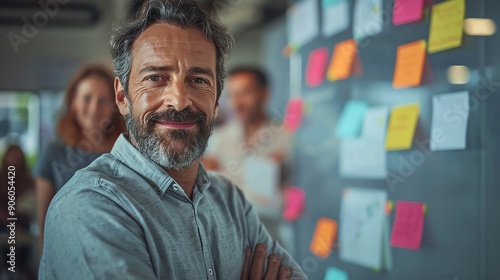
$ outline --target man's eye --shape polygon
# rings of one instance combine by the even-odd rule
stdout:
[[[161,81],[162,77],[158,75],[153,75],[146,77],[146,79],[144,80],[149,80],[155,82]]]
[[[193,78],[193,82],[196,83],[203,83],[208,84],[208,83],[205,79],[201,78]]]

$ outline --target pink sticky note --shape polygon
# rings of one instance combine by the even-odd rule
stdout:
[[[326,75],[326,71],[328,62],[328,49],[323,47],[313,51],[310,53],[306,70],[306,84],[310,87],[315,87],[320,85],[324,80]]]
[[[287,105],[286,110],[285,117],[283,123],[285,129],[291,132],[293,132],[297,130],[300,126],[302,117],[303,109],[303,101],[300,97],[296,97],[291,99],[290,99]]]
[[[396,247],[413,250],[419,249],[421,242],[423,232],[424,220],[424,204],[416,202],[398,201],[396,205],[396,214],[390,241],[391,246]]]
[[[285,204],[283,216],[285,220],[290,221],[294,221],[299,218],[302,213],[305,201],[305,193],[302,189],[295,187],[290,187],[285,190],[284,196],[285,194]]]
[[[418,21],[422,19],[423,15],[424,0],[396,0],[394,5],[393,12],[393,24],[398,25],[405,24]]]

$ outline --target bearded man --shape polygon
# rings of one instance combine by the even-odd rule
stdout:
[[[139,13],[115,29],[110,44],[116,72],[115,87],[117,105],[127,124],[127,134],[121,135],[110,153],[100,157],[87,167],[79,171],[55,196],[49,208],[46,220],[43,253],[39,271],[39,279],[300,279],[306,279],[304,273],[281,246],[270,237],[241,191],[227,179],[219,175],[208,173],[200,162],[210,136],[217,112],[225,74],[224,64],[233,44],[233,39],[218,19],[193,0],[152,0],[146,2]]]

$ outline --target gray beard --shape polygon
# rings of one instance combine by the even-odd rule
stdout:
[[[198,132],[193,132],[182,130],[173,131],[159,135],[153,128],[148,126],[153,124],[141,125],[138,119],[134,117],[132,111],[125,117],[128,133],[131,138],[135,143],[136,147],[141,153],[152,161],[165,169],[182,170],[186,169],[193,164],[195,160],[201,158],[206,149],[209,138],[213,131],[214,121],[210,120],[203,124],[198,124]],[[175,149],[171,141],[185,141],[185,147],[180,151]]]

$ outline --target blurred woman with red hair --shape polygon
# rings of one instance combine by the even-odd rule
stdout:
[[[118,136],[125,131],[125,123],[116,106],[114,99],[114,90],[113,86],[114,76],[107,68],[96,65],[90,65],[79,70],[70,82],[64,99],[65,112],[58,121],[57,132],[59,139],[51,143],[43,150],[35,171],[35,180],[37,199],[37,217],[39,228],[39,249],[41,254],[45,216],[49,205],[56,192],[60,190],[78,170],[85,167],[102,154],[109,152]]]

